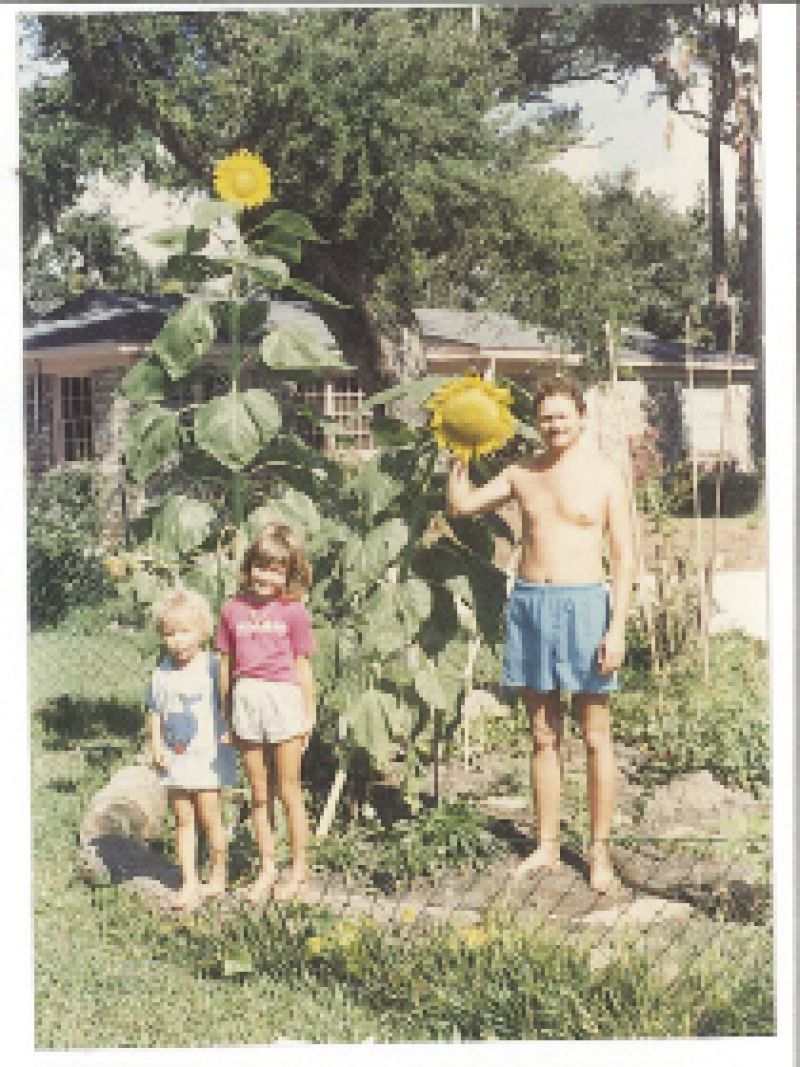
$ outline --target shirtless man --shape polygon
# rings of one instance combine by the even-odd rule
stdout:
[[[562,729],[558,690],[574,693],[586,749],[590,828],[589,870],[591,888],[606,893],[615,885],[608,842],[614,807],[614,763],[607,694],[617,688],[616,672],[624,659],[625,623],[629,607],[633,568],[629,494],[621,472],[583,437],[585,402],[576,383],[562,375],[543,380],[536,392],[534,408],[545,451],[509,467],[482,487],[472,487],[465,464],[453,462],[447,488],[448,513],[458,516],[481,514],[517,500],[522,514],[522,541],[519,571],[508,605],[503,685],[520,689],[529,715],[533,747],[531,775],[538,821],[538,846],[515,872],[515,877],[533,870],[559,865],[561,767],[560,748]],[[608,537],[611,591],[606,591],[603,558],[604,537]]]

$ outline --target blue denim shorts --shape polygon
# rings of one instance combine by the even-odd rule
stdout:
[[[618,687],[617,674],[603,675],[598,671],[597,652],[608,626],[610,615],[609,595],[604,583],[565,585],[535,583],[518,579],[511,592],[507,609],[507,629],[501,683],[509,688],[524,688],[539,692],[562,691],[600,694],[615,691]]]

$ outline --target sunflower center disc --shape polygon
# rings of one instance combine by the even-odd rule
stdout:
[[[239,171],[235,174],[233,182],[236,193],[240,195],[245,195],[254,191],[256,181],[255,174],[251,171]]]
[[[471,391],[451,399],[442,413],[442,428],[451,436],[466,443],[479,444],[498,431],[499,426],[498,409],[496,401],[476,391]]]

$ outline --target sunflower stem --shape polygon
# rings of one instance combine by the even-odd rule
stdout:
[[[235,402],[238,398],[241,364],[240,337],[240,306],[239,301],[240,271],[238,261],[233,266],[231,282],[230,339],[230,364],[231,394]],[[243,509],[241,475],[241,471],[234,471],[232,477],[232,502],[234,525],[238,532],[243,522]],[[241,255],[241,213],[237,213],[236,222],[238,241],[238,251]],[[233,408],[234,430],[234,439],[238,438],[238,405],[234,403]]]

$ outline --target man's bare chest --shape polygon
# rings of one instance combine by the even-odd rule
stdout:
[[[566,525],[590,528],[604,525],[606,493],[604,485],[597,472],[573,468],[567,472],[520,471],[517,476],[516,493],[524,521],[537,525]]]

